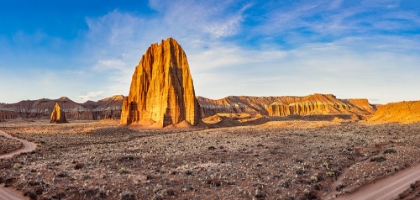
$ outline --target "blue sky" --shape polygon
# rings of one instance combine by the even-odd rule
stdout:
[[[148,1],[120,0],[61,1],[51,0],[5,0],[0,2],[0,102],[12,103],[28,99],[68,97],[78,102],[100,99],[119,94],[127,95],[133,70],[149,45],[173,36],[186,51],[197,95],[216,99],[231,95],[270,96],[303,96],[314,93],[333,93],[339,98],[368,98],[371,103],[383,103],[407,100],[420,100],[420,0],[284,0],[272,1],[242,0],[205,1],[183,0],[178,1],[152,0]]]

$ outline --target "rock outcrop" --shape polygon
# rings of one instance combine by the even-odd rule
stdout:
[[[116,119],[120,120],[121,114],[122,105],[124,97],[123,95],[116,95],[111,97],[100,100],[98,102],[88,101],[83,104],[84,107],[87,108],[91,109],[92,112],[95,120],[112,119]]]
[[[65,113],[60,107],[57,101],[54,107],[54,110],[52,111],[50,119],[50,123],[67,123],[66,116],[65,118]]]
[[[121,117],[121,124],[126,125],[132,124],[147,125],[154,125],[160,127],[186,122],[192,125],[198,124],[201,119],[200,108],[196,98],[192,80],[186,55],[181,46],[171,37],[166,40],[162,40],[161,44],[156,43],[151,45],[141,59],[133,74],[129,94],[123,101]]]
[[[372,115],[376,110],[374,106],[370,105],[367,99],[337,99],[333,94],[315,94],[302,97],[289,96],[271,97],[231,96],[217,100],[213,100],[202,97],[197,97],[202,111],[202,118],[212,116],[218,113],[233,113],[238,114],[242,113],[257,114],[273,116],[284,116],[297,115],[301,116],[314,115],[339,115],[343,114],[350,115],[354,114],[359,115]]]
[[[420,101],[406,101],[408,102],[404,102],[390,103],[385,105],[381,105],[376,112],[373,117],[369,119],[369,121],[374,122],[402,122],[406,123],[411,122],[420,122]]]

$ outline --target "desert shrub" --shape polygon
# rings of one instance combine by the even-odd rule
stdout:
[[[217,148],[213,146],[211,146],[207,148],[209,149],[207,150],[215,150]]]
[[[325,173],[327,174],[326,175],[329,177],[333,177],[335,174],[335,172],[330,171]]]
[[[57,177],[62,177],[60,178],[68,177],[68,176],[67,172],[64,171],[62,172],[58,174],[57,173]]]
[[[128,174],[131,172],[129,170],[125,168],[121,168],[119,171],[120,174]]]
[[[329,169],[329,164],[326,162],[324,162],[323,165],[325,168]]]
[[[37,195],[33,192],[34,191],[28,190],[24,192],[24,196],[29,197],[29,199],[34,200],[36,200],[37,196],[36,198]]]
[[[136,200],[136,198],[134,194],[128,193],[124,193],[121,198],[121,200]]]
[[[257,189],[254,196],[256,199],[265,199],[267,195],[265,191],[263,190]]]
[[[302,169],[297,169],[295,173],[299,175],[301,175],[305,173],[306,172]]]
[[[15,163],[15,165],[14,163],[12,168],[16,170],[19,169],[23,167],[21,163]]]
[[[85,165],[81,163],[77,163],[74,167],[75,170],[78,170],[83,168],[84,166]]]
[[[166,195],[171,196],[175,196],[176,194],[176,190],[174,188],[170,188],[166,190]]]
[[[212,179],[210,179],[206,181],[206,184],[213,186],[220,187],[222,184],[222,182],[218,180]]]
[[[342,183],[340,184],[336,187],[336,191],[339,191],[346,187],[347,186]]]
[[[310,178],[312,182],[318,182],[318,177],[314,175],[315,176],[311,176],[311,178]]]
[[[382,153],[386,154],[397,153],[397,151],[393,149],[387,149]]]
[[[4,185],[5,183],[4,187],[8,187],[12,185],[11,184],[15,181],[15,178],[6,178],[4,181]]]
[[[374,157],[370,159],[370,162],[382,162],[386,160],[386,158],[381,156],[382,157]]]

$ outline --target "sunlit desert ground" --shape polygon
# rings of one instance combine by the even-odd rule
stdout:
[[[50,124],[46,121],[0,123],[0,129],[14,136],[34,142],[38,145],[35,151],[7,159],[0,160],[0,182],[17,189],[32,199],[222,199],[293,199],[321,199],[350,192],[363,185],[418,163],[420,159],[420,123],[403,124],[393,123],[377,124],[361,122],[301,121],[272,121],[259,125],[224,128],[200,129],[131,129],[119,126],[117,121],[97,122],[81,122],[75,121],[65,124]],[[0,138],[0,152],[10,151],[9,142]]]

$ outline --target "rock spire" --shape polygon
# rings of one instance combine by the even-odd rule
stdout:
[[[64,111],[63,112],[59,105],[57,101],[54,107],[54,109],[51,114],[50,123],[67,123]]]
[[[144,125],[153,125],[158,127],[162,127],[183,122],[187,122],[191,125],[195,125],[201,120],[200,109],[195,93],[186,55],[181,46],[173,38],[169,38],[158,44],[156,43],[151,45],[141,59],[133,74],[129,93],[128,97],[124,98],[121,116],[121,125],[135,124]]]

